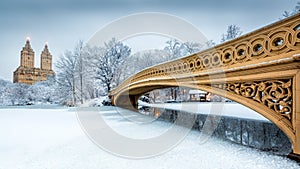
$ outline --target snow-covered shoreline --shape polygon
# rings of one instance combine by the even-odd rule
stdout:
[[[118,157],[111,154],[101,149],[92,142],[83,132],[78,122],[75,111],[64,108],[58,109],[37,109],[19,108],[17,109],[0,109],[0,169],[39,169],[43,168],[58,169],[80,169],[85,168],[90,169],[107,168],[111,169],[130,168],[158,169],[169,168],[175,169],[186,168],[192,169],[205,168],[276,168],[280,169],[289,166],[290,169],[299,168],[298,164],[286,158],[244,147],[213,138],[211,138],[203,144],[199,144],[199,132],[193,131],[181,142],[173,149],[161,155],[151,158],[136,160]],[[160,121],[157,121],[144,125],[129,122],[117,112],[115,107],[100,107],[99,113],[102,114],[108,124],[115,130],[129,137],[134,137],[155,136],[168,129],[171,124]]]
[[[211,102],[184,102],[182,103],[169,103],[149,104],[141,103],[141,105],[146,106],[161,108],[173,110],[180,110],[192,113],[203,114],[209,114],[216,115],[233,117],[250,119],[259,120],[270,121],[258,113],[240,104],[232,102],[227,103]]]

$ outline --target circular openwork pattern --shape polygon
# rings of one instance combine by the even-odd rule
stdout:
[[[235,56],[236,56],[235,58],[237,62],[242,62],[246,60],[244,60],[248,55],[248,47],[246,43],[242,43],[244,44],[241,44],[236,47],[235,48]]]
[[[187,72],[188,68],[188,64],[189,63],[185,62],[183,64],[183,72]]]
[[[183,69],[183,67],[184,67],[182,63],[179,63],[178,65],[178,69],[181,73]]]
[[[294,30],[290,29],[279,29],[276,31],[272,31],[274,32],[269,33],[270,42],[268,44],[268,49],[271,53],[278,54],[287,52],[287,51],[291,49],[287,48],[287,44],[290,43],[289,40],[289,36],[292,32]]]
[[[233,60],[233,50],[230,48],[226,49],[225,49],[222,54],[222,58],[223,64],[230,64]]]
[[[204,56],[203,60],[203,64],[205,68],[207,68],[211,67],[211,59],[210,55],[205,55],[207,56]]]
[[[266,47],[269,41],[269,38],[265,36],[262,36],[252,40],[250,42],[250,46],[249,46],[251,50],[250,53],[252,54],[250,55],[252,58],[256,58],[256,59],[265,57],[266,55],[267,57],[267,51]]]
[[[196,64],[196,69],[201,69],[202,67],[202,63],[200,58],[197,58],[195,62]]]
[[[176,65],[174,65],[174,69],[178,74],[180,74],[182,70],[181,70],[181,67],[179,66],[179,63],[176,63]],[[179,68],[180,67],[180,68]]]
[[[212,56],[212,65],[213,67],[217,66],[221,64],[221,59],[220,54],[216,52],[217,53],[213,53]]]
[[[286,44],[286,41],[284,40],[285,38],[284,39],[284,34],[278,34],[274,36],[271,38],[271,43],[269,43],[269,47],[272,51],[276,50],[280,50],[284,48]]]
[[[192,71],[195,67],[194,68],[195,64],[194,61],[190,61],[189,64],[190,71],[191,69]]]
[[[189,56],[185,58],[181,58],[180,61],[175,61],[167,63],[154,67],[149,70],[139,73],[139,75],[135,77],[134,81],[137,81],[148,76],[154,77],[173,73],[182,74],[182,73],[195,72],[203,71],[207,69],[213,69],[217,67],[227,66],[239,63],[242,63],[276,55],[289,52],[291,51],[300,50],[300,28],[299,19],[291,23],[279,23],[283,25],[278,25],[273,27],[269,27],[261,30],[257,33],[253,33],[247,36],[242,37],[235,40],[231,42],[231,44],[218,45],[217,47]]]
[[[300,24],[298,23],[296,24],[295,24],[291,27],[292,29],[288,35],[287,39],[291,41],[287,41],[289,42],[287,45],[288,48],[295,50],[297,50],[297,46],[299,46],[300,42]]]

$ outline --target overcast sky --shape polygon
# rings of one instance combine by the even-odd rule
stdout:
[[[19,66],[20,60],[20,51],[24,45],[27,36],[31,37],[31,44],[35,52],[35,66],[39,68],[39,60],[40,54],[46,42],[48,42],[50,51],[53,55],[54,63],[67,49],[72,50],[78,40],[88,41],[98,30],[113,21],[121,17],[132,14],[142,12],[162,12],[177,16],[184,19],[194,25],[209,39],[220,42],[221,34],[225,32],[228,25],[233,24],[239,25],[244,33],[249,32],[278,20],[285,10],[291,10],[296,4],[296,0],[46,0],[0,0],[0,24],[1,28],[0,37],[0,78],[12,81],[13,71]],[[159,46],[153,46],[153,43],[149,43],[149,48],[162,48],[160,43],[154,43]],[[138,50],[139,46],[133,46],[134,50]]]

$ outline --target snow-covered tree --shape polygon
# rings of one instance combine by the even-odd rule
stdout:
[[[121,42],[116,40],[117,39],[113,38],[108,42],[107,42],[102,50],[99,50],[98,58],[96,75],[96,79],[100,80],[100,81],[105,87],[107,92],[108,92],[112,89],[111,88],[117,85],[116,81],[116,77],[118,77],[117,73],[121,73],[118,70],[122,64],[123,64],[125,59],[130,56],[131,50],[129,46],[127,46]]]
[[[207,43],[201,44],[202,43],[193,42],[187,41],[189,42],[183,42],[183,43],[175,39],[171,39],[167,41],[166,42],[166,46],[164,47],[164,51],[165,51],[167,55],[166,56],[168,57],[165,57],[164,61],[169,61],[178,58],[190,55],[194,53],[200,52],[200,51],[205,49],[209,47],[211,47],[215,45],[213,41],[207,41]]]
[[[241,28],[236,25],[229,25],[227,29],[227,32],[226,33],[222,35],[221,43],[225,42],[226,41],[234,39],[238,37],[242,34]]]
[[[199,43],[191,42],[184,42],[186,43],[182,43],[180,50],[181,56],[185,56],[190,55],[194,53],[199,52],[203,49],[204,45]]]
[[[82,70],[81,77],[79,80],[82,87],[80,90],[81,96],[82,97],[85,99],[91,99],[96,97],[96,91],[98,87],[97,86],[95,78],[96,77],[97,57],[99,53],[100,52],[96,52],[100,49],[96,47],[93,47],[93,48],[88,45],[86,45],[83,50],[82,56],[78,63],[80,64],[77,64],[81,67],[80,69]],[[80,80],[81,78],[82,80],[82,81]]]
[[[215,46],[216,44],[213,40],[209,40],[205,42],[204,45],[203,49],[207,49]]]
[[[57,82],[58,82],[60,86],[59,90],[61,91],[62,95],[63,98],[64,96],[64,100],[68,100],[72,99],[72,104],[76,104],[76,74],[75,74],[77,62],[78,60],[77,55],[70,51],[66,51],[59,59],[56,65],[58,71],[57,72]]]
[[[56,65],[57,69],[58,69],[57,74],[57,81],[59,85],[59,90],[61,91],[63,100],[65,100],[66,103],[75,105],[78,100],[81,104],[83,104],[84,100],[94,98],[96,93],[96,88],[97,88],[95,79],[96,75],[96,68],[99,62],[99,57],[102,53],[102,48],[86,46],[83,41],[79,41],[75,47],[72,51],[67,50],[64,55],[61,56]]]
[[[8,96],[7,91],[8,86],[12,83],[11,82],[4,80],[0,79],[0,105],[7,105],[10,100],[8,100]]]
[[[43,103],[59,103],[60,101],[60,96],[57,90],[58,86],[56,82],[55,81],[54,77],[49,77],[47,81],[43,81],[34,83],[33,85],[29,86],[26,93],[26,97],[29,102],[32,103],[42,102]]]
[[[135,73],[144,69],[155,65],[163,62],[167,59],[166,58],[165,56],[169,54],[163,50],[145,50],[147,51],[138,52],[131,56],[130,59],[131,60],[133,61],[131,67],[134,65],[135,71],[132,73]]]
[[[11,102],[11,105],[25,105],[28,100],[27,101],[26,93],[29,86],[25,84],[19,83],[12,83],[7,86],[6,91],[5,98]]]
[[[75,66],[75,79],[78,78],[78,88],[80,96],[79,96],[81,104],[83,104],[84,96],[84,92],[83,88],[84,83],[85,67],[86,61],[84,55],[84,46],[83,41],[80,40],[76,46],[74,50],[74,58],[77,58],[77,62]],[[75,87],[76,88],[76,82],[74,85]],[[75,95],[76,93],[76,89],[75,90]]]
[[[58,94],[56,90],[57,87],[55,81],[53,77],[49,77],[49,80],[41,82],[38,82],[31,85],[28,85],[20,83],[12,83],[7,81],[1,80],[0,81],[1,86],[0,87],[0,105],[23,105],[37,103],[35,102],[51,103],[55,102],[59,100]]]
[[[166,61],[172,60],[177,58],[181,57],[180,50],[182,45],[181,41],[180,43],[177,39],[171,39],[166,42],[166,45],[164,49],[167,53]]]

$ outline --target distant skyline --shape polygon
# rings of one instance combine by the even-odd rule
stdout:
[[[291,11],[298,1],[292,0],[253,0],[249,1],[233,0],[212,0],[208,1],[202,0],[167,0],[163,1],[157,0],[88,0],[84,1],[78,0],[54,0],[50,1],[36,0],[2,0],[0,3],[0,12],[1,32],[0,49],[1,53],[0,60],[0,78],[7,80],[12,81],[13,71],[19,66],[20,60],[20,52],[25,43],[27,35],[31,40],[31,45],[35,52],[35,66],[39,66],[41,52],[46,42],[49,44],[49,49],[53,56],[54,64],[66,50],[72,50],[79,39],[87,42],[92,35],[106,25],[119,18],[128,15],[141,12],[159,12],[166,13],[177,16],[184,19],[197,27],[207,38],[219,43],[221,36],[226,30],[228,25],[233,24],[239,25],[244,33],[249,32],[279,20],[285,10]],[[145,40],[137,39],[132,39],[129,43],[135,52],[143,48],[162,48],[163,42],[157,43],[151,43],[154,37],[146,37]],[[53,66],[55,71],[55,64]]]

